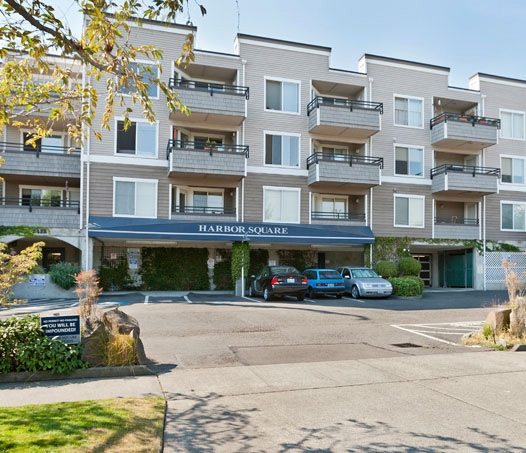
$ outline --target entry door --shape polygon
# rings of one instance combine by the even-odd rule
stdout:
[[[419,276],[423,281],[426,287],[432,287],[431,270],[432,255],[425,255],[413,255],[413,258],[417,259],[421,264],[421,271]]]

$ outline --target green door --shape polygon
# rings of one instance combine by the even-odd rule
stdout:
[[[445,286],[450,287],[472,287],[472,278],[473,258],[471,250],[467,250],[460,254],[446,254],[445,259]]]

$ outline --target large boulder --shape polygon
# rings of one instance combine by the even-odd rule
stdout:
[[[92,366],[107,366],[104,350],[104,347],[112,336],[121,335],[128,335],[133,338],[135,344],[136,364],[143,365],[147,365],[147,359],[145,353],[143,344],[140,338],[140,328],[137,320],[116,308],[104,312],[100,320],[91,318],[86,321],[82,340],[83,348],[83,359]]]

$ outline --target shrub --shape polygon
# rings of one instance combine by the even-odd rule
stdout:
[[[27,371],[32,372],[48,370],[56,374],[66,374],[78,369],[87,367],[86,363],[81,360],[81,345],[68,345],[60,340],[47,337],[40,326],[40,317],[36,315],[27,315],[21,318],[15,317],[0,321],[0,373],[19,372]]]
[[[132,336],[123,334],[116,334],[109,337],[104,345],[104,360],[106,366],[127,366],[136,364],[137,360],[136,349],[136,341]]]
[[[423,280],[418,277],[410,276],[406,276],[402,277],[394,277],[389,279],[393,287],[393,295],[404,297],[413,297],[418,296],[422,294],[424,289],[424,284]]]
[[[105,290],[110,291],[126,289],[132,285],[132,279],[130,278],[128,266],[126,259],[122,259],[116,262],[112,262],[105,260],[99,268],[97,273],[100,280],[99,282],[101,287]]]
[[[231,258],[226,258],[228,259],[223,258],[223,261],[215,263],[214,270],[213,280],[216,290],[233,290],[233,285],[231,271]]]
[[[50,275],[51,281],[61,288],[68,290],[75,286],[75,277],[81,270],[80,266],[71,264],[65,262],[61,262],[52,265],[50,269]]]
[[[398,275],[398,271],[397,267],[395,263],[391,261],[381,261],[376,264],[376,272],[384,278],[388,278],[395,277]]]
[[[419,276],[421,269],[421,263],[417,259],[410,257],[404,257],[399,259],[398,268],[400,275],[411,276]]]

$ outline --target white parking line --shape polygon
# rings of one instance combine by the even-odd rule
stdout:
[[[193,302],[189,299],[187,295],[185,295],[184,298],[188,304],[192,304]]]
[[[145,305],[149,303],[149,295],[146,295],[145,298],[144,303]]]
[[[464,322],[442,323],[416,324],[390,325],[393,327],[440,342],[456,346],[460,345],[454,342],[448,341],[442,338],[439,338],[434,335],[461,335],[478,330],[482,327],[483,323],[482,321],[477,321],[473,322]]]

